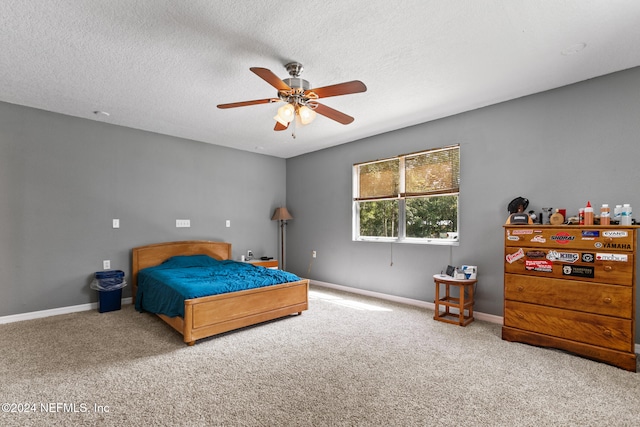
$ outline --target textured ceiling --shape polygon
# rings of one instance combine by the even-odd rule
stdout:
[[[539,92],[640,65],[640,0],[585,1],[581,0],[408,0],[393,2],[386,0],[295,1],[271,0],[201,1],[155,0],[1,0],[0,5],[0,100],[64,114],[286,158]],[[317,87],[358,79],[367,84],[368,92],[323,99],[323,104],[355,117],[355,122],[345,126],[320,115],[311,125],[297,127],[295,140],[289,131],[273,132],[277,104],[265,104],[226,110],[217,109],[216,104],[275,97],[276,90],[250,71],[249,67],[266,67],[282,78],[288,77],[284,64],[296,60],[304,65],[303,77]],[[109,116],[93,114],[96,110],[108,112]]]

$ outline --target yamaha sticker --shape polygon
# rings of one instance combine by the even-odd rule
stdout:
[[[631,244],[617,243],[604,243],[601,248],[608,249],[631,250],[632,248]]]
[[[594,278],[594,267],[587,266],[564,265],[562,268],[563,275],[568,276],[578,277],[585,278]]]

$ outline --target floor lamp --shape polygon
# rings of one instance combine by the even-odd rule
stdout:
[[[280,230],[281,252],[281,269],[285,270],[285,260],[284,255],[285,251],[284,232],[284,226],[286,225],[286,221],[294,218],[291,215],[288,211],[286,207],[278,207],[275,211],[271,219],[274,220],[278,220],[280,223]]]

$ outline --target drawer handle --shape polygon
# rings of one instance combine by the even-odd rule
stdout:
[[[613,300],[609,297],[605,297],[603,300],[604,303],[606,304],[610,304],[612,301]]]
[[[524,287],[522,286],[518,286],[517,290],[520,292],[524,291]]]
[[[603,332],[604,335],[611,338],[612,334],[611,330],[605,329]]]
[[[611,243],[613,240],[613,238],[609,237],[605,238],[604,237],[604,241],[607,243]]]
[[[605,266],[604,267],[604,271],[609,272],[613,270],[613,267],[608,265],[607,265]]]
[[[516,313],[516,317],[518,317],[520,319],[524,319],[524,315],[521,313]]]

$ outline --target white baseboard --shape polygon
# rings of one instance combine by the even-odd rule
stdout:
[[[330,288],[346,292],[372,297],[419,307],[435,310],[435,305],[434,303],[386,294],[349,287],[339,285],[315,280],[310,280],[310,284],[322,287]],[[503,317],[495,315],[474,311],[474,318],[480,320],[502,325],[503,323]],[[640,354],[640,344],[636,343],[634,350],[635,353]]]
[[[434,310],[435,306],[434,303],[365,290],[314,280],[310,280],[310,284],[314,285],[381,299]],[[41,318],[70,313],[93,310],[98,308],[98,303],[92,303],[39,311],[6,316],[0,317],[0,324],[4,324],[21,321]],[[503,317],[475,311],[473,316],[479,320],[499,324],[503,324]],[[122,304],[132,304],[132,297],[122,299]],[[640,344],[636,343],[634,352],[640,354]]]
[[[95,303],[91,303],[65,307],[58,308],[38,311],[0,317],[0,324],[4,324],[27,320],[29,320],[47,317],[84,311],[94,310],[98,310],[98,304],[96,301]],[[128,298],[123,298],[121,304],[132,304],[132,297]]]

